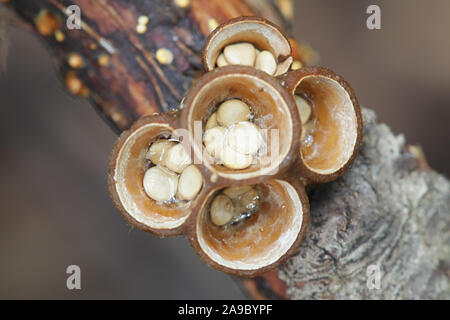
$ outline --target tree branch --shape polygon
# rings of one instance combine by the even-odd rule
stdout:
[[[163,112],[178,108],[179,103],[192,82],[202,71],[200,55],[205,38],[216,25],[237,16],[257,14],[245,2],[238,0],[190,0],[187,7],[178,5],[176,1],[154,0],[150,1],[104,0],[42,0],[38,1],[22,0],[7,1],[17,14],[34,28],[52,51],[57,66],[68,91],[75,95],[88,98],[103,118],[118,132],[126,129],[142,115]],[[80,30],[69,30],[66,26],[66,8],[73,4],[77,5],[81,8],[82,24]],[[275,19],[285,29],[289,25],[270,0],[259,0],[257,8]],[[310,52],[306,47],[303,53],[300,48],[293,40],[294,52],[298,59],[306,63]],[[158,59],[157,52],[161,48],[169,50],[174,61],[170,64]],[[140,16],[148,16],[148,22],[145,27],[137,30],[138,20]],[[75,55],[83,61],[80,67],[70,64],[69,57]]]

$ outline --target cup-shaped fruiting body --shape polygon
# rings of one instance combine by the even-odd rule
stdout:
[[[195,219],[194,235],[190,239],[192,245],[207,264],[221,271],[241,276],[255,276],[277,266],[295,252],[306,232],[309,221],[309,206],[304,186],[297,182],[291,183],[285,180],[271,179],[253,186],[248,190],[237,190],[232,191],[237,198],[233,199],[227,195],[233,196],[225,188],[210,190]],[[239,214],[239,208],[242,201],[246,204],[248,213],[234,219],[229,216]],[[252,203],[257,200],[257,204]]]
[[[305,233],[309,219],[309,206],[304,187],[290,170],[295,162],[300,148],[300,140],[295,138],[301,130],[301,122],[295,99],[275,78],[262,71],[247,66],[227,66],[201,76],[187,94],[179,111],[162,115],[143,117],[119,138],[112,155],[109,174],[110,191],[115,204],[132,225],[160,236],[183,234],[187,237],[198,254],[210,265],[225,272],[241,276],[254,276],[276,266],[292,254],[299,245]],[[241,169],[236,159],[229,156],[235,152],[245,157],[258,158],[256,153],[264,146],[268,152],[266,159]],[[210,154],[219,154],[224,164],[211,163]],[[226,143],[226,148],[216,142],[222,138]],[[248,145],[240,143],[248,140],[253,142]],[[191,149],[183,149],[186,144]]]
[[[160,115],[143,117],[119,138],[112,155],[109,172],[109,187],[114,203],[130,224],[160,236],[183,234],[188,238],[193,248],[208,265],[224,272],[240,276],[255,276],[276,267],[298,249],[309,223],[309,205],[304,183],[330,181],[342,175],[354,160],[361,141],[362,125],[360,109],[353,91],[343,79],[327,69],[316,67],[308,67],[287,73],[292,61],[290,44],[276,26],[263,19],[245,17],[235,19],[218,27],[207,40],[203,53],[206,73],[198,78],[183,99],[179,111]]]
[[[181,121],[190,134],[190,138],[195,156],[206,166],[212,176],[232,180],[256,179],[252,182],[264,180],[267,175],[273,175],[286,169],[295,159],[300,141],[295,137],[296,133],[301,131],[301,125],[295,101],[291,94],[283,88],[277,80],[264,72],[251,67],[241,66],[227,66],[207,73],[198,79],[185,96],[181,113]],[[231,115],[222,115],[222,108],[225,104],[227,110],[232,110]],[[234,124],[232,117],[239,115]],[[211,117],[216,124],[216,128],[211,123]],[[243,149],[238,145],[244,144]],[[221,162],[215,158],[220,158]]]
[[[206,41],[203,52],[203,60],[206,71],[210,71],[218,67],[222,67],[228,65],[245,65],[254,67],[264,71],[268,74],[278,76],[288,71],[292,63],[291,48],[289,41],[280,30],[277,26],[262,18],[256,17],[239,17],[231,20],[219,26],[211,33]]]
[[[130,224],[140,229],[162,236],[166,236],[180,233],[183,225],[192,211],[191,201],[198,196],[203,185],[202,173],[190,163],[190,159],[186,159],[186,152],[183,148],[183,144],[175,140],[177,124],[177,114],[172,112],[167,114],[143,117],[139,120],[127,131],[122,134],[115,146],[111,157],[108,178],[110,193],[116,206]]]
[[[300,139],[302,140],[300,149],[299,174],[312,182],[325,182],[333,180],[344,174],[355,158],[362,138],[362,124],[360,107],[353,91],[349,85],[342,77],[327,69],[320,67],[308,67],[289,72],[280,77],[281,82],[291,93],[295,98],[304,124]]]
[[[186,150],[187,155],[192,155],[187,162],[185,154],[180,147],[182,140],[192,147],[189,132],[181,137],[179,135],[186,127],[186,112],[189,107],[178,112],[144,117],[137,121],[129,130],[124,132],[116,143],[111,159],[108,180],[111,195],[116,206],[131,225],[159,236],[184,235],[190,240],[195,251],[211,266],[228,273],[241,276],[255,276],[277,266],[295,252],[305,234],[309,221],[309,205],[304,187],[291,171],[293,161],[288,161],[286,169],[269,176],[262,175],[238,181],[231,179],[202,179],[213,174],[205,163],[199,163],[193,152]],[[286,110],[291,116],[284,114],[278,120],[295,117],[295,130],[300,130],[300,120],[292,97]],[[299,150],[298,142],[293,147],[290,142],[288,154],[290,159]],[[177,164],[183,163],[183,168],[177,172],[178,166],[168,165],[169,160]],[[289,94],[280,87],[282,95]],[[260,93],[269,90],[265,85]],[[254,110],[256,116],[260,113]],[[260,73],[252,68],[253,72]],[[199,108],[202,104],[194,107]]]

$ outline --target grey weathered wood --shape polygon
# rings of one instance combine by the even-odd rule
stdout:
[[[410,152],[402,135],[395,136],[386,124],[377,124],[375,112],[365,109],[364,114],[365,127],[363,142],[358,158],[346,175],[335,182],[321,185],[310,193],[311,209],[311,227],[298,253],[279,269],[279,277],[287,286],[287,297],[294,299],[450,299],[450,183],[445,177],[424,167],[423,161]],[[381,288],[370,290],[367,285],[367,269],[369,265],[378,265],[381,271]]]

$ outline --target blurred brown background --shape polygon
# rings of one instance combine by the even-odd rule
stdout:
[[[230,278],[205,266],[182,238],[160,239],[136,230],[131,230],[112,205],[107,192],[105,172],[109,154],[116,137],[86,101],[74,99],[66,94],[60,84],[47,51],[35,37],[23,31],[13,30],[7,73],[0,80],[0,298],[155,298],[164,299],[209,298],[238,299],[244,297]],[[340,73],[352,84],[362,105],[376,110],[381,121],[388,123],[395,133],[404,133],[409,143],[422,145],[432,167],[450,177],[449,125],[450,115],[450,0],[351,1],[319,0],[296,1],[295,34],[297,39],[306,41],[321,54],[320,64]],[[66,290],[66,267],[72,264],[80,265],[82,273],[82,288],[79,292]],[[379,4],[382,15],[382,30],[371,31],[366,28],[366,8],[371,4]]]

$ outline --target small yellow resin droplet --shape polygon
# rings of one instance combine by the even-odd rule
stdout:
[[[277,4],[281,12],[287,19],[291,19],[293,16],[293,4],[292,0],[276,0]]]
[[[55,38],[57,42],[61,42],[65,40],[65,36],[63,32],[59,30],[56,30],[54,34]]]
[[[168,64],[172,63],[174,56],[173,58],[173,54],[170,50],[163,48],[161,48],[156,51],[156,58],[160,64]]]
[[[143,25],[144,25],[148,24],[149,20],[148,16],[140,16],[138,19],[138,24]]]
[[[179,7],[182,8],[186,8],[188,5],[189,7],[190,1],[188,0],[174,0],[175,4]]]
[[[75,69],[81,68],[83,65],[84,64],[83,59],[79,54],[75,53],[70,53],[67,60],[70,67],[71,67]]]
[[[60,29],[62,22],[61,23],[61,18],[57,15],[44,9],[42,9],[39,13],[35,20],[35,24],[38,31],[41,35],[45,36],[49,36],[54,35],[55,31],[59,29]]]
[[[109,56],[105,55],[107,54],[103,54],[98,57],[98,64],[101,66],[107,66],[109,63]]]
[[[210,32],[214,31],[219,25],[219,24],[216,19],[212,18],[211,18],[209,19],[208,20],[208,27]]]
[[[303,66],[303,64],[298,60],[294,60],[294,62],[292,64],[291,68],[292,70],[296,70],[302,68]]]
[[[145,24],[138,24],[136,27],[136,29],[137,33],[142,34],[146,32],[147,30],[147,28]]]

